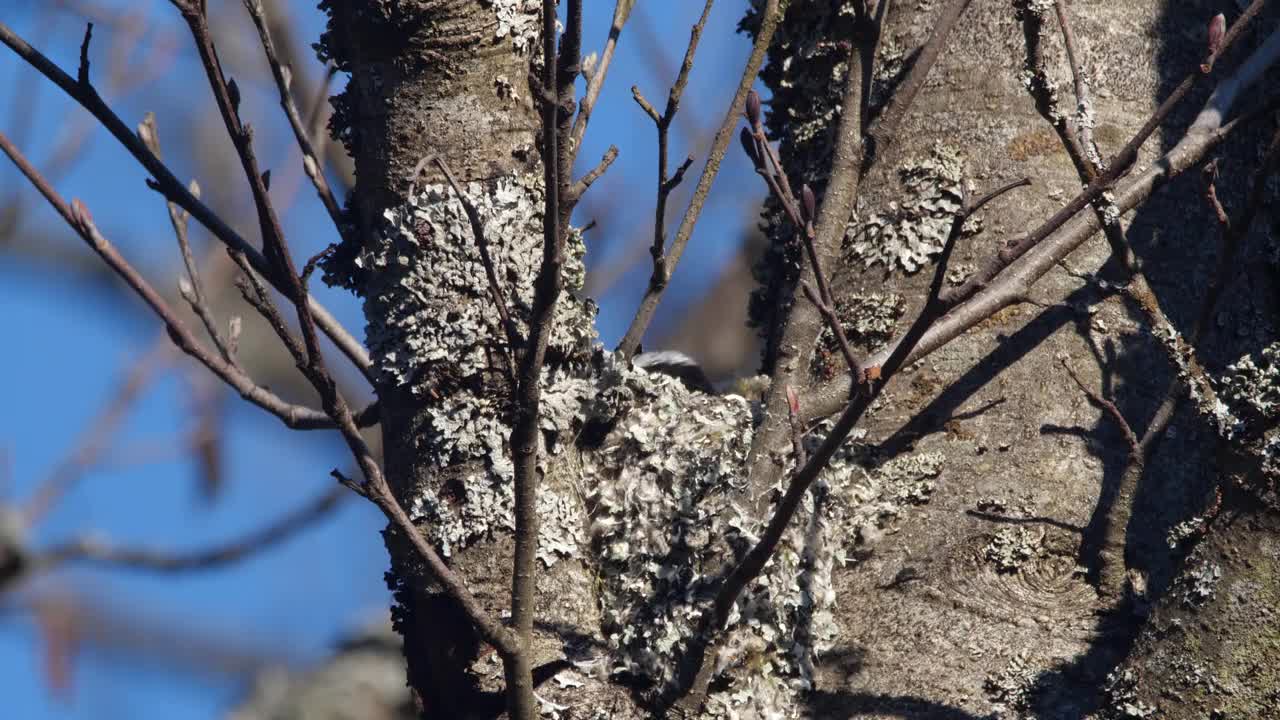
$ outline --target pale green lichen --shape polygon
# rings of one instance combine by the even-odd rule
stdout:
[[[1000,528],[983,549],[983,557],[994,565],[998,572],[1009,573],[1017,572],[1027,563],[1043,554],[1044,532],[1035,533],[1021,526]]]
[[[1239,414],[1256,422],[1272,420],[1280,416],[1280,342],[1270,344],[1255,355],[1246,355],[1227,368],[1218,382],[1219,393]]]
[[[904,191],[899,199],[890,202],[883,211],[873,213],[863,221],[854,220],[850,223],[845,236],[845,244],[866,268],[880,264],[888,270],[901,269],[908,273],[914,273],[929,262],[930,257],[941,251],[956,214],[960,211],[963,200],[962,178],[963,162],[957,152],[937,143],[928,157],[906,162],[899,171]]]
[[[1020,651],[1011,658],[1002,670],[989,674],[984,681],[984,689],[992,703],[999,709],[1019,713],[1029,709],[1033,700],[1037,681],[1040,674],[1039,664],[1032,661],[1025,651]]]
[[[426,185],[403,205],[385,210],[383,226],[376,239],[354,259],[357,269],[371,271],[366,293],[367,342],[379,373],[379,384],[408,385],[419,396],[446,379],[458,381],[497,371],[505,342],[497,310],[491,299],[479,251],[462,205],[447,185]],[[475,204],[482,219],[499,282],[514,320],[522,324],[531,306],[541,249],[543,195],[541,174],[504,176],[490,183],[468,182],[462,187]],[[570,233],[563,276],[565,291],[557,304],[554,328],[549,344],[552,352],[580,355],[594,340],[594,306],[574,296],[585,278],[584,247],[577,232]]]

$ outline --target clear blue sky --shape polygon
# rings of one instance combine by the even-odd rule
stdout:
[[[46,683],[44,641],[20,594],[0,599],[0,665],[6,718],[159,718],[189,720],[221,717],[243,689],[242,677],[185,663],[179,639],[299,664],[317,661],[336,637],[380,615],[389,602],[382,579],[387,560],[377,532],[383,524],[373,507],[351,498],[334,516],[280,546],[226,570],[166,577],[116,570],[73,569],[49,576],[28,590],[75,598],[159,636],[148,648],[87,641],[74,655],[70,693],[56,698]],[[142,313],[120,307],[120,296],[68,273],[0,251],[0,325],[7,351],[0,354],[0,454],[0,506],[26,497],[102,407],[124,370],[150,345],[158,325]],[[329,485],[328,469],[347,464],[338,444],[323,435],[291,433],[274,420],[232,397],[225,494],[210,508],[200,503],[194,468],[185,457],[95,471],[37,528],[35,546],[91,531],[123,544],[175,549],[200,548],[262,525]],[[599,219],[595,237],[609,240],[588,256],[592,267],[607,267],[649,243],[655,166],[655,129],[629,97],[634,83],[660,108],[701,5],[689,0],[643,0],[627,32],[580,157],[592,165],[611,142],[622,150],[615,167],[592,189],[580,220]],[[95,129],[86,159],[57,184],[64,197],[82,197],[103,229],[156,284],[175,282],[178,258],[160,202],[143,184],[145,176],[105,132]],[[672,163],[695,150],[695,163],[667,222],[677,223],[748,50],[747,39],[735,32],[745,0],[720,0],[712,14],[676,129]],[[162,131],[214,113],[209,93],[175,11],[165,1],[94,0],[97,7],[132,8],[151,28],[124,67],[145,63],[160,37],[174,38],[172,67],[146,87],[106,98],[129,123],[156,110]],[[737,249],[748,207],[758,204],[762,191],[736,145],[664,305],[661,318],[678,318]],[[5,48],[0,54],[0,130],[30,121],[22,148],[39,167],[78,111]],[[119,447],[154,447],[190,423],[181,374],[170,372],[145,395],[119,437]],[[52,26],[37,9],[43,0],[0,0],[0,18],[73,74],[82,27],[71,13],[54,13]],[[262,162],[280,172],[299,162],[267,87],[245,90],[244,112],[258,129]],[[86,259],[91,256],[5,161],[0,164],[0,207],[19,193],[26,204],[19,232],[40,231]],[[641,264],[601,298],[600,335],[610,346],[620,337],[638,299],[648,268]],[[335,238],[314,195],[305,189],[285,220],[297,253],[309,255]],[[593,0],[587,4],[586,50],[600,49],[614,3]],[[313,0],[293,2],[300,41],[314,40],[323,22]],[[354,299],[329,290],[323,298],[357,334],[363,325]],[[103,23],[94,30],[96,68],[101,68],[118,31]],[[239,1],[212,0],[212,12],[243,14]],[[191,169],[175,157],[179,177]],[[255,41],[248,34],[219,43]]]

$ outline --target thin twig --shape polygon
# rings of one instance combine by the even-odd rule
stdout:
[[[834,308],[821,298],[807,282],[802,282],[802,288],[809,301],[818,309],[837,343],[852,378],[852,382],[857,386],[863,382],[862,370],[849,342]],[[790,392],[795,392],[791,386],[787,386]]]
[[[669,197],[683,179],[686,170],[692,163],[693,159],[690,155],[681,165],[674,174],[669,176],[669,150],[670,128],[677,111],[691,71],[698,44],[714,1],[707,0],[699,19],[692,28],[688,45],[676,79],[669,91],[665,110],[660,115],[636,85],[632,87],[633,97],[637,103],[654,122],[657,133],[657,173],[653,239],[650,251],[652,266],[650,285],[665,283],[668,276],[666,271],[667,259],[664,255],[666,243],[666,211]]]
[[[7,137],[0,133],[0,148],[15,164],[47,201],[116,274],[130,286],[163,322],[170,337],[178,348],[198,361],[250,402],[275,416],[292,429],[321,429],[334,427],[334,422],[326,413],[300,405],[291,404],[256,383],[240,369],[205,349],[182,323],[160,294],[123,258],[116,249],[99,231],[85,207],[78,200],[68,205],[9,141]]]
[[[1228,122],[1223,120],[1240,96],[1280,54],[1280,33],[1274,33],[1232,75],[1221,82],[1185,135],[1175,146],[1124,185],[1112,191],[1115,209],[1122,215],[1132,210],[1174,178],[1203,161],[1209,153],[1251,120],[1265,116],[1280,105],[1280,96],[1267,96],[1259,106]],[[912,362],[936,350],[1002,309],[1023,300],[1032,285],[1066,256],[1100,229],[1101,223],[1094,215],[1075,218],[1040,246],[1026,252],[1024,260],[1008,269],[997,282],[986,284],[985,288],[951,311],[922,338],[911,357]],[[806,422],[838,412],[844,405],[850,390],[847,379],[838,378],[806,394]],[[899,340],[894,340],[862,362],[866,366],[878,364],[894,349]],[[1238,22],[1233,31],[1242,26]]]
[[[219,328],[208,301],[189,240],[189,215],[174,202],[166,200],[166,207],[187,275],[186,281],[179,284],[180,293],[205,327],[206,333],[223,359],[232,364],[236,362]],[[159,135],[154,113],[148,112],[138,127],[138,137],[157,158],[161,157]],[[199,186],[193,179],[188,188],[193,195],[199,196]]]
[[[261,0],[244,0],[244,4],[256,28],[280,97],[280,103],[292,129],[303,158],[304,171],[313,184],[339,235],[344,235],[342,213],[324,174],[321,159],[312,146],[312,134],[300,115],[291,92],[291,73],[279,60],[270,34],[268,21]]]
[[[1043,47],[1044,27],[1044,11],[1030,8],[1023,11],[1022,24],[1027,52],[1027,70],[1030,75],[1029,89],[1043,118],[1055,129],[1079,176],[1086,186],[1097,178],[1104,170],[1100,154],[1086,130],[1093,120],[1085,115],[1092,112],[1088,103],[1087,84],[1080,68],[1068,17],[1062,4],[1057,3],[1058,17],[1074,78],[1078,112],[1077,122],[1071,123],[1059,107],[1057,92],[1049,75]],[[1089,201],[1114,255],[1126,272],[1132,274],[1139,271],[1136,257],[1128,243],[1114,207],[1103,193]]]
[[[1060,358],[1060,362],[1071,378],[1092,403],[1103,409],[1110,416],[1123,433],[1129,448],[1130,462],[1143,463],[1143,454],[1138,438],[1130,425],[1113,401],[1089,389],[1064,357]]]
[[[216,213],[192,194],[164,163],[149,150],[133,132],[103,100],[91,83],[82,84],[65,73],[11,30],[8,26],[0,21],[0,40],[22,58],[90,112],[135,158],[153,177],[147,184],[186,210],[229,248],[243,252],[257,270],[282,292],[287,279],[280,276],[257,249],[234,230]],[[309,297],[308,302],[316,322],[341,350],[367,378],[373,378],[372,362],[366,349],[319,303]]]
[[[514,511],[515,531],[511,601],[511,613],[518,652],[503,659],[509,716],[518,720],[534,720],[539,712],[533,686],[531,651],[532,647],[538,528],[537,503],[539,439],[538,428],[541,394],[541,375],[554,318],[554,311],[561,289],[566,214],[562,205],[571,170],[571,113],[574,80],[579,70],[582,0],[569,0],[564,34],[556,54],[556,0],[542,0],[542,28],[541,129],[545,195],[542,256],[529,321],[529,341],[520,359],[515,396],[515,418],[509,439],[514,469]]]
[[[801,467],[808,461],[803,442],[803,424],[800,419],[801,412],[799,396],[793,387],[787,386],[786,391],[788,402],[788,419],[791,427],[793,451],[795,458],[795,467]]]
[[[944,298],[948,305],[954,306],[966,300],[985,287],[1003,270],[1063,225],[1087,205],[1107,191],[1130,170],[1142,145],[1162,124],[1183,99],[1204,75],[1197,70],[1188,75],[1162,103],[1124,147],[1109,160],[1105,171],[1094,178],[1085,189],[1036,229],[1023,236],[1010,241],[987,263],[960,285],[948,291]],[[1223,49],[1229,48],[1267,1],[1254,0],[1228,32],[1223,41]],[[1212,97],[1210,105],[1229,104],[1233,98],[1219,97],[1216,102]],[[1280,43],[1280,33],[1269,38],[1268,43]]]
[[[225,567],[272,548],[310,527],[337,507],[344,497],[348,497],[346,489],[340,486],[332,486],[307,503],[266,526],[235,540],[206,549],[186,552],[123,547],[90,537],[73,540],[36,554],[32,559],[32,570],[48,571],[69,563],[84,563],[155,572],[172,573],[211,570]]]
[[[869,383],[867,392],[856,394],[821,445],[793,475],[783,495],[778,501],[759,539],[719,586],[710,612],[705,616],[701,636],[711,640],[724,629],[733,607],[747,586],[757,578],[773,555],[812,483],[825,468],[866,410],[878,396],[885,383],[903,367],[913,345],[944,311],[938,295],[944,283],[948,263],[966,219],[992,199],[1009,190],[1030,183],[1024,180],[1004,186],[972,202],[966,201],[955,219],[936,266],[928,297],[918,316],[906,334],[902,344],[879,370],[882,381]],[[704,686],[709,679],[706,663],[700,662],[700,676],[694,687]],[[793,407],[788,397],[788,418],[800,415],[798,403]],[[856,86],[860,80],[851,77],[850,84]]]
[[[646,331],[653,319],[669,280],[685,249],[704,207],[712,185],[717,175],[736,126],[739,113],[762,65],[773,35],[781,21],[780,0],[766,0],[765,6],[760,12],[761,21],[751,53],[744,68],[736,93],[727,110],[714,138],[708,159],[679,228],[665,255],[661,277],[652,278],[638,309],[616,350],[628,359],[635,354]]]
[[[580,105],[572,130],[571,145],[575,159],[580,148],[593,111],[597,102],[612,62],[619,37],[630,16],[636,0],[617,0],[606,44],[595,67],[591,71],[586,91]]]
[[[1092,120],[1093,110],[1088,81],[1066,6],[1066,0],[1055,0],[1055,10],[1063,37],[1064,45],[1072,75],[1077,105],[1075,129],[1082,146],[1087,149],[1092,149],[1091,159],[1098,160],[1092,133]]]
[[[611,145],[602,157],[599,163],[576,182],[568,190],[568,197],[574,205],[586,192],[611,166],[618,156],[619,152],[617,146]]]

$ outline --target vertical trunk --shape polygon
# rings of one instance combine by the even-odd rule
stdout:
[[[398,0],[380,3],[335,0],[327,4],[332,19],[321,46],[351,77],[346,91],[335,99],[333,130],[355,159],[357,185],[349,210],[361,247],[344,247],[325,270],[365,298],[367,342],[377,365],[387,474],[403,504],[445,552],[455,556],[473,536],[487,534],[495,517],[459,518],[450,509],[483,490],[492,502],[510,509],[510,466],[502,449],[509,417],[500,399],[511,393],[503,370],[509,349],[485,288],[478,252],[460,203],[445,184],[435,159],[447,164],[486,219],[502,282],[513,287],[512,302],[527,300],[529,270],[536,266],[542,202],[540,159],[536,144],[539,122],[528,81],[540,39],[537,1]],[[405,640],[411,682],[429,717],[466,717],[502,708],[501,696],[481,686],[469,670],[482,648],[459,608],[432,588],[404,540],[391,530],[386,533],[393,566],[387,578],[396,595],[395,620]],[[463,575],[494,616],[509,605],[502,574],[510,568],[510,550],[504,547],[488,563],[459,563]]]

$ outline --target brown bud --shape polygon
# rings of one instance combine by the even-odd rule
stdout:
[[[237,84],[234,78],[229,78],[227,84],[227,88],[230,101],[233,111],[238,113],[241,99],[241,94]]]
[[[810,186],[806,182],[802,187],[802,197],[804,218],[807,223],[814,223],[816,216],[816,198]]]
[[[1220,51],[1226,28],[1225,14],[1219,13],[1211,20],[1208,30],[1208,51],[1210,55],[1215,55]]]
[[[745,127],[740,130],[740,140],[744,150],[757,170],[763,168],[762,160],[756,146],[756,141],[754,135]]]
[[[759,130],[762,124],[761,115],[761,100],[758,93],[753,88],[747,95],[745,106],[745,111],[746,117],[753,130]]]

